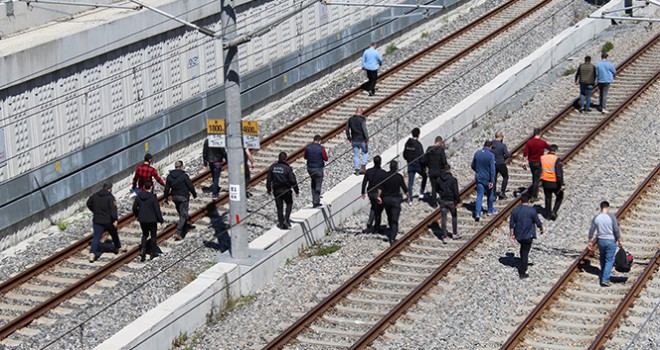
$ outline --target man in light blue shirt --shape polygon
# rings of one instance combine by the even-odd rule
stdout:
[[[604,52],[601,55],[601,60],[596,65],[596,73],[599,90],[599,103],[600,111],[604,114],[609,112],[606,109],[606,103],[609,86],[614,80],[614,74],[617,72],[614,66],[611,62],[607,60],[608,54]]]
[[[372,97],[375,93],[375,88],[378,75],[378,70],[383,61],[381,54],[376,50],[377,44],[375,43],[371,43],[370,47],[364,51],[362,59],[362,69],[366,71],[368,79],[368,81],[363,87]]]

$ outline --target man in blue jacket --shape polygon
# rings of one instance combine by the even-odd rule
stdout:
[[[599,107],[602,114],[609,113],[606,109],[606,103],[609,85],[614,82],[614,74],[616,73],[616,69],[612,63],[607,60],[608,54],[604,52],[601,55],[601,60],[595,65],[597,79],[599,90]]]
[[[510,238],[512,242],[518,241],[520,245],[520,254],[521,264],[519,267],[519,277],[522,279],[529,277],[527,273],[529,252],[534,238],[536,238],[536,233],[535,224],[540,230],[540,234],[544,234],[544,229],[536,211],[530,204],[530,195],[526,192],[521,195],[521,202],[523,203],[512,210],[510,218]]]
[[[475,153],[473,159],[471,167],[475,172],[475,180],[477,191],[475,206],[475,211],[474,215],[475,221],[479,222],[482,209],[482,202],[484,194],[487,196],[487,204],[488,208],[487,215],[498,213],[493,207],[494,193],[493,189],[495,180],[495,157],[491,151],[492,145],[492,140],[486,140],[483,148]]]
[[[322,206],[320,199],[322,191],[322,185],[324,174],[324,170],[325,162],[328,161],[328,156],[326,150],[321,144],[322,139],[320,135],[315,135],[313,139],[313,143],[309,144],[305,149],[304,157],[307,161],[307,169],[310,176],[313,203],[313,207],[316,208]]]
[[[376,50],[377,44],[375,43],[371,43],[370,47],[364,51],[362,59],[362,69],[366,71],[368,79],[367,85],[364,85],[364,89],[368,91],[370,97],[375,94],[375,88],[378,75],[378,68],[383,64],[383,59],[380,53]]]

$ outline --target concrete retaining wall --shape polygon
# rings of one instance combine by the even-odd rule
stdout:
[[[430,145],[437,134],[449,139],[466,128],[494,107],[513,95],[520,89],[535,80],[572,52],[588,42],[610,25],[608,20],[585,19],[560,34],[446,112],[421,127],[420,142]],[[230,290],[245,295],[252,294],[268,283],[277,269],[288,258],[297,256],[299,249],[303,249],[324,236],[324,232],[359,210],[367,209],[368,202],[359,199],[362,177],[351,176],[324,194],[324,203],[328,203],[330,209],[303,209],[293,214],[294,221],[302,222],[286,232],[273,228],[250,244],[250,248],[268,254],[256,263],[244,266],[245,272],[236,278],[232,275]],[[178,315],[191,305],[189,300],[205,293],[198,284],[188,286],[168,300],[129,325],[95,349],[146,349],[155,346],[158,342],[167,345],[181,332],[192,332],[205,322],[204,315],[212,311],[201,304],[193,310],[186,311],[195,314],[197,318],[177,319]],[[384,164],[399,156],[398,150],[403,150],[407,137],[381,154]],[[210,274],[216,277],[216,281],[205,277],[206,288],[221,289],[225,286],[225,279],[217,277],[215,268]],[[180,303],[176,313],[167,314],[161,305],[170,305],[175,302]],[[219,264],[233,271],[240,268],[241,263],[224,263]],[[612,1],[603,10],[619,7],[623,1]],[[221,298],[224,293],[220,292],[215,295]],[[226,299],[216,305],[226,304]]]

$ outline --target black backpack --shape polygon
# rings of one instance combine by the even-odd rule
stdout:
[[[404,149],[403,156],[403,158],[409,163],[410,163],[414,161],[418,158],[417,149],[416,151],[414,140],[410,139],[406,142]]]
[[[617,272],[629,272],[631,268],[634,259],[632,255],[628,252],[626,252],[623,248],[619,248],[615,256],[614,266]]]

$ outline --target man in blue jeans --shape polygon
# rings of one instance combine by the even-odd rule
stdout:
[[[599,248],[600,268],[601,272],[600,279],[600,285],[603,287],[610,287],[610,276],[614,261],[614,258],[617,246],[621,247],[621,240],[619,226],[616,218],[613,214],[609,213],[610,204],[606,201],[600,203],[601,212],[593,218],[589,232],[588,250],[593,250],[596,242]],[[596,235],[593,234],[597,231]]]
[[[354,171],[355,175],[364,175],[366,171],[366,165],[368,162],[368,132],[363,108],[357,108],[355,115],[354,115],[348,119],[346,127],[346,136],[354,151]],[[362,162],[360,162],[360,152],[362,152]]]
[[[211,188],[212,194],[212,200],[216,201],[219,199],[219,195],[221,188],[219,185],[219,181],[222,168],[227,158],[226,150],[222,147],[211,147],[209,144],[208,139],[206,139],[203,146],[203,162],[205,166],[209,167],[212,173],[212,184]]]
[[[495,157],[491,151],[492,145],[492,140],[486,140],[483,148],[475,153],[473,159],[471,167],[475,172],[475,180],[477,191],[474,216],[476,222],[479,222],[482,209],[482,202],[484,194],[487,196],[487,208],[488,206],[487,216],[498,212],[493,208],[494,194],[493,190],[495,179]]]
[[[591,56],[586,56],[584,62],[578,68],[575,75],[575,82],[576,86],[579,82],[580,96],[579,95],[580,112],[589,112],[591,104],[591,97],[593,89],[595,84],[596,78],[596,70],[595,66],[591,62]]]

